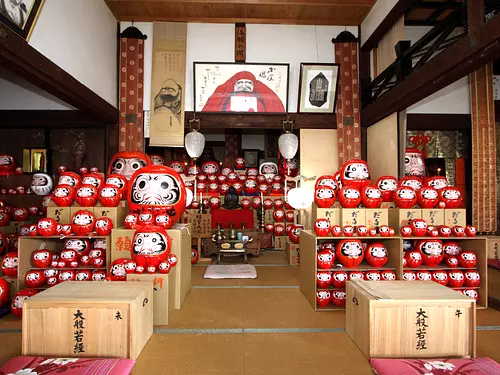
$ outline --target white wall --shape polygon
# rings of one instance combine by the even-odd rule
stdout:
[[[361,25],[361,45],[363,45],[367,40],[396,4],[398,0],[377,0],[373,7],[365,18]]]
[[[425,113],[444,114],[448,113],[459,114],[471,114],[470,91],[468,75],[450,85],[437,92],[408,108],[407,113]],[[405,32],[404,36],[405,40],[410,40],[412,44],[416,42],[429,31],[433,27],[421,26],[405,26]],[[452,35],[462,31],[457,29]]]
[[[301,62],[321,62],[325,63],[334,62],[334,55],[332,39],[346,29],[342,26],[311,26],[247,24],[247,62],[280,63],[290,63],[289,98],[288,112],[297,112],[298,82]],[[194,107],[193,102],[193,61],[234,62],[234,24],[226,24],[188,23],[187,30],[186,87],[185,111],[192,111]],[[147,49],[153,47],[146,44],[145,49],[145,86],[144,109],[150,109],[150,87],[151,77],[152,51]],[[134,23],[135,26],[148,36],[148,42],[152,40],[152,23]],[[347,30],[357,36],[357,27],[348,27]],[[128,27],[131,23],[121,23],[121,29]]]
[[[103,0],[46,0],[34,28],[29,44],[55,63],[72,76],[111,104],[117,106],[117,21]]]
[[[75,108],[62,101],[20,77],[0,66],[0,110],[70,110]]]

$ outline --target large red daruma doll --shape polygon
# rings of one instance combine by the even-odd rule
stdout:
[[[439,190],[439,194],[441,201],[442,201],[446,204],[446,208],[450,208],[450,209],[459,207],[462,200],[460,190],[455,187],[453,187],[449,186]]]
[[[168,214],[171,218],[172,225],[176,223],[184,211],[186,206],[186,191],[184,183],[180,175],[171,168],[163,166],[148,166],[135,172],[130,181],[129,187],[128,204],[130,211],[135,212],[141,212],[150,211]]]
[[[364,187],[371,184],[371,180],[368,165],[364,160],[353,159],[345,163],[341,169],[340,173],[340,177],[343,187],[347,186],[351,186],[356,187],[360,191],[362,191]]]
[[[155,226],[145,226],[137,229],[134,235],[131,253],[132,259],[137,263],[136,271],[146,270],[151,267],[155,267],[157,270],[161,262],[167,262],[172,243],[172,238],[167,235],[165,229]]]
[[[119,152],[114,155],[108,168],[107,175],[118,174],[126,178],[126,180],[130,180],[134,173],[141,168],[152,165],[152,163],[148,155],[141,152]]]
[[[336,259],[345,267],[350,268],[354,268],[359,266],[363,259],[364,253],[363,245],[360,240],[351,239],[349,240],[342,240],[337,244],[336,251]]]

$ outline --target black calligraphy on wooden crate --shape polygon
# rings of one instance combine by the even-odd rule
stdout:
[[[427,350],[427,345],[426,340],[428,324],[427,323],[428,315],[427,317],[426,312],[421,307],[416,315],[416,340],[417,338],[416,350]]]
[[[82,312],[78,309],[74,315],[73,323],[74,333],[74,348],[73,352],[76,354],[85,353],[84,346],[84,336],[85,330],[84,321],[85,319]]]

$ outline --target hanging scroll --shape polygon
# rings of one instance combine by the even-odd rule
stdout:
[[[153,23],[153,65],[151,93],[150,140],[150,146],[184,147],[184,114],[186,58],[187,23]]]

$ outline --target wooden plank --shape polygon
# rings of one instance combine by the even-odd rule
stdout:
[[[0,128],[35,128],[47,126],[53,128],[76,128],[80,127],[89,128],[102,128],[107,124],[92,117],[83,111],[77,110],[0,110],[0,115],[1,121]]]
[[[313,308],[316,309],[316,269],[317,265],[316,258],[316,243],[317,245],[316,237],[309,231],[302,231],[300,237],[300,286],[303,293]]]
[[[240,24],[236,24],[235,27],[235,50],[234,54],[236,62],[240,62],[244,63],[246,60],[246,27],[244,23]]]
[[[439,130],[443,131],[446,130],[450,131],[459,130],[464,130],[471,131],[471,118],[470,114],[411,114],[407,114],[407,130]]]
[[[361,47],[361,51],[366,52],[370,51],[377,46],[380,41],[391,29],[401,17],[403,17],[405,13],[411,6],[417,2],[416,0],[399,0],[383,20]]]
[[[113,123],[118,121],[118,109],[109,103],[32,47],[25,41],[4,25],[0,23],[0,64],[51,94],[98,120],[107,123]]]
[[[388,92],[378,98],[362,110],[362,126],[369,126],[394,112],[403,110],[490,62],[500,57],[500,15],[496,15],[486,24],[477,30],[476,34],[465,36],[451,46],[444,50]]]
[[[319,6],[317,5],[326,6],[348,6],[371,7],[377,0],[140,0],[142,1],[134,0],[106,0],[107,4],[132,2],[139,3],[156,2],[176,4],[212,4],[216,3],[231,4],[237,5],[238,4],[271,5],[298,5]]]

